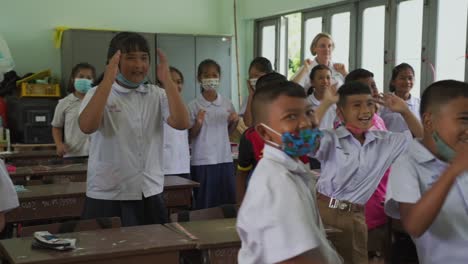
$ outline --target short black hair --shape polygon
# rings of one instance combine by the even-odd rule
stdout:
[[[347,97],[354,95],[368,94],[371,95],[371,91],[368,85],[362,83],[357,81],[353,81],[346,83],[341,86],[338,91],[339,97],[338,105],[343,106],[345,105]]]
[[[356,81],[362,79],[373,78],[374,76],[375,75],[371,72],[367,70],[362,68],[358,68],[350,72],[345,78],[345,83],[351,82],[352,81]]]
[[[447,104],[453,100],[461,97],[468,98],[468,83],[463,82],[454,80],[444,80],[435,82],[428,86],[424,91],[421,98],[420,107],[420,115],[423,116],[423,114],[432,110],[433,109],[440,109],[440,106]]]
[[[306,94],[302,86],[294,82],[289,81],[285,80],[287,81],[274,82],[264,86],[257,88],[253,96],[252,109],[254,124],[257,124],[261,122],[265,122],[268,118],[269,110],[268,112],[267,106],[274,102],[279,97],[283,95],[290,97],[302,98],[306,99]]]
[[[323,70],[327,70],[331,72],[330,68],[328,66],[321,64],[319,64],[312,68],[312,69],[309,75],[310,80],[314,80],[315,76],[315,74],[318,72],[316,71]]]
[[[268,73],[260,77],[257,81],[255,86],[257,90],[258,89],[262,87],[266,86],[272,83],[278,83],[283,81],[287,81],[287,78],[283,75],[279,73],[275,72],[270,72],[272,73]]]
[[[180,77],[183,84],[184,82],[184,77],[180,70],[172,66],[169,67],[170,72],[174,72],[178,74]]]
[[[273,68],[271,63],[267,58],[263,57],[255,57],[250,64],[249,69],[249,71],[253,68],[257,69],[258,71],[266,73],[270,73],[273,72]]]
[[[202,74],[204,69],[210,67],[215,67],[220,75],[221,75],[221,68],[219,64],[215,61],[211,59],[204,59],[198,66],[197,73],[197,77],[200,78]]]
[[[406,70],[406,69],[410,69],[412,72],[414,76],[415,72],[412,66],[407,63],[401,63],[393,68],[392,72],[391,81],[394,81],[397,77],[400,72]],[[389,88],[390,92],[395,92],[395,87],[390,83]]]

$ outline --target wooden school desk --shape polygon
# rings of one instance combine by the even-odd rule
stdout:
[[[24,238],[18,238],[0,241],[0,255],[10,264],[76,264],[80,263],[93,264],[115,263],[122,264],[151,264],[156,263],[179,264],[179,251],[192,249],[195,247],[195,243],[181,235],[161,225],[148,225],[142,226],[108,229],[62,234],[60,236],[68,238],[77,238],[76,248],[78,248],[71,251],[62,252],[42,249],[31,249],[32,237]]]
[[[186,235],[186,237],[190,239],[190,235],[192,235],[198,239],[192,241],[196,243],[196,249],[201,251],[201,262],[214,264],[218,263],[223,264],[237,263],[237,255],[241,245],[241,242],[236,230],[236,218],[229,218],[225,219],[221,219],[200,221],[188,222],[183,222],[166,224],[167,227],[171,229]],[[184,232],[185,229],[188,232]]]
[[[60,157],[58,157],[55,150],[37,150],[33,151],[31,150],[29,151],[20,152],[16,151],[7,153],[0,153],[0,158],[4,160],[7,163],[17,166],[25,166],[38,165],[57,164],[61,163],[63,159]]]
[[[20,203],[20,207],[11,211],[6,214],[6,219],[8,223],[13,223],[34,220],[42,220],[80,217],[83,209],[86,191],[86,182],[72,182],[60,184],[47,184],[30,186],[26,186],[27,191],[19,192],[18,196]],[[181,208],[189,209],[192,203],[191,198],[192,189],[200,184],[177,176],[166,176],[164,190],[163,194],[166,206],[169,211]]]
[[[86,182],[87,164],[81,163],[77,164],[71,164],[49,165],[37,165],[33,166],[17,167],[15,172],[9,172],[10,176],[15,184],[30,185],[29,182],[33,177],[40,182],[44,183],[48,183],[73,182]]]

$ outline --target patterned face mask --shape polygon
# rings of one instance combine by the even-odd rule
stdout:
[[[274,146],[283,150],[287,154],[292,157],[299,157],[315,152],[319,145],[320,139],[323,134],[321,131],[316,128],[314,129],[308,128],[299,130],[298,132],[284,132],[282,135],[268,126],[262,123],[263,126],[277,135],[281,136],[282,141],[281,145],[271,141],[265,141]]]
[[[208,90],[217,90],[219,88],[220,82],[219,78],[206,78],[201,80],[201,85],[203,89]]]

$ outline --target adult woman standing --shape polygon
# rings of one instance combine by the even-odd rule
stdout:
[[[316,35],[313,40],[310,47],[311,54],[316,57],[313,59],[306,59],[303,66],[299,70],[296,75],[291,80],[303,86],[306,91],[311,87],[310,77],[309,76],[311,71],[314,66],[321,64],[326,65],[331,71],[332,84],[337,82],[337,87],[341,86],[344,82],[344,78],[348,73],[344,64],[340,63],[334,63],[332,60],[332,52],[335,46],[334,42],[331,36],[327,33],[322,32]]]

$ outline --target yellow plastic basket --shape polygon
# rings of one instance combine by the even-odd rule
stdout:
[[[23,82],[22,84],[21,82],[21,87],[20,97],[60,97],[60,85],[58,84],[45,84],[27,83]]]

